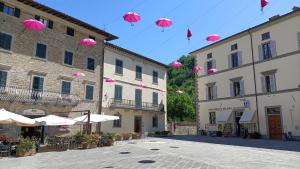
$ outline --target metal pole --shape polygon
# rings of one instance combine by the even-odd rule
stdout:
[[[90,110],[88,110],[87,113],[88,118],[87,123],[87,134],[91,134],[90,130],[91,132],[90,119]]]

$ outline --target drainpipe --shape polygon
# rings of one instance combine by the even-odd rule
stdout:
[[[196,95],[195,102],[196,106],[195,104],[196,118],[196,128],[197,126],[196,132],[198,136],[200,134],[199,130],[200,126],[199,122],[200,122],[199,118],[199,114],[198,110],[199,110],[198,106],[199,102],[197,101],[199,101],[198,88],[198,76],[196,72],[195,77],[195,91]],[[197,66],[197,57],[195,57],[194,62],[194,66]]]
[[[104,68],[104,59],[105,55],[104,57],[105,51],[105,42],[102,41],[102,46],[103,44],[102,51],[102,57],[100,57],[101,61],[100,66],[101,64],[100,73],[100,81],[101,89],[100,87],[101,92],[99,92],[99,106],[98,110],[100,115],[102,112],[102,104],[103,88],[103,84]],[[98,123],[98,130],[100,133],[101,129],[101,123]]]
[[[256,79],[255,63],[254,56],[253,40],[253,39],[250,28],[248,31],[248,32],[250,36],[251,46],[252,63],[253,73],[254,82],[255,92],[256,108],[257,122],[257,127],[259,133],[260,131],[259,116],[258,103],[258,99]]]

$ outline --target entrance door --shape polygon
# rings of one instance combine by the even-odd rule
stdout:
[[[239,122],[243,113],[244,112],[235,112],[235,123],[236,127],[235,125],[236,132],[236,136],[240,136],[241,134],[241,126]]]
[[[280,108],[267,108],[268,119],[269,135],[271,139],[282,139],[282,127],[281,123]]]
[[[136,116],[134,120],[134,132],[139,133],[143,132],[142,131],[142,117],[140,117]]]

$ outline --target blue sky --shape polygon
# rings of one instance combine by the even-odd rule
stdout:
[[[268,18],[277,14],[284,14],[291,11],[293,6],[300,6],[300,0],[269,0],[270,4],[265,9],[262,15],[260,11],[260,0],[36,0],[39,2],[79,19],[120,37],[120,39],[111,42],[115,44],[167,64],[194,50],[209,44],[205,41],[205,37],[209,34],[218,34],[224,38],[248,28],[268,20]],[[122,16],[127,12],[132,10],[138,13],[142,16],[142,20],[133,27],[128,23],[124,22]],[[166,17],[173,20],[173,26],[167,29],[163,32],[155,25],[155,21],[161,17]],[[188,26],[192,30],[193,36],[190,42],[186,39],[186,33]]]

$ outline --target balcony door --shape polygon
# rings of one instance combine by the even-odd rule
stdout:
[[[136,108],[142,108],[142,90],[138,89],[136,89],[135,92],[135,104]]]
[[[38,100],[36,99],[41,99],[42,97],[44,82],[44,78],[39,76],[33,76],[32,85],[32,99]]]

